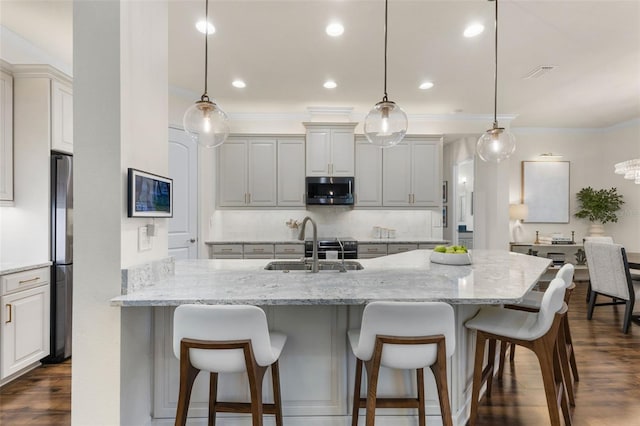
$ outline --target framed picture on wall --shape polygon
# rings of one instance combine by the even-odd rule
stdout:
[[[525,221],[529,223],[569,223],[570,162],[566,161],[522,161],[522,189],[521,193],[522,203],[528,205],[528,216]]]
[[[442,199],[443,203],[447,203],[448,199],[448,181],[444,180],[446,181],[443,181],[443,186]]]
[[[443,228],[447,228],[448,226],[448,210],[447,206],[443,206],[442,217],[442,224]]]

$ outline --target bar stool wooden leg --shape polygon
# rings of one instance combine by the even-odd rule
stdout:
[[[448,390],[447,380],[446,357],[446,349],[444,344],[439,344],[438,349],[437,362],[430,367],[433,373],[438,391],[442,421],[443,426],[453,426]],[[424,396],[421,406],[424,407]]]
[[[180,373],[180,380],[179,395],[177,407],[177,412],[175,422],[175,426],[184,426],[186,423],[187,416],[192,388],[195,380],[200,370],[196,369],[191,363],[189,357],[189,350],[186,345],[181,344]]]
[[[560,421],[556,388],[556,382],[554,374],[554,351],[553,346],[556,342],[547,342],[548,339],[541,339],[533,342],[533,349],[538,358],[540,366],[551,424],[553,426],[560,426]]]
[[[218,378],[218,374],[212,371],[210,374],[209,399],[208,425],[209,426],[215,426],[216,416],[217,387]]]
[[[357,358],[356,359],[356,370],[354,388],[353,398],[352,419],[352,426],[358,426],[358,419],[360,404],[361,383],[362,377],[362,371],[363,361]]]
[[[556,401],[559,401],[565,423],[565,426],[571,426],[572,422],[569,404],[569,399],[567,391],[567,386],[565,380],[566,376],[563,372],[563,368],[560,361],[560,346],[556,345],[554,349],[554,361],[553,365],[554,369],[554,376],[556,395]]]
[[[282,412],[281,395],[280,389],[279,370],[278,359],[271,365],[272,381],[273,393],[274,397],[276,426],[283,426]]]
[[[569,359],[572,373],[574,381],[579,381],[579,376],[573,347],[571,334],[569,325],[568,316],[567,316],[563,324],[565,333],[565,345]]]
[[[419,426],[425,426],[426,416],[425,402],[424,389],[424,369],[417,369],[417,378],[418,412],[418,422]]]
[[[374,426],[375,420],[375,412],[377,400],[377,387],[379,368],[379,357],[376,361],[376,354],[375,354],[371,361],[365,361],[365,366],[367,373],[367,391],[366,414],[366,426]]]
[[[485,334],[481,331],[477,331],[476,336],[476,346],[474,366],[473,380],[471,402],[471,408],[470,413],[469,426],[475,426],[476,420],[477,420],[479,399],[480,389],[482,385],[484,355],[486,339]]]
[[[486,393],[487,399],[491,397],[492,386],[494,373],[494,368],[496,347],[497,339],[489,339],[488,352],[488,358],[487,367],[490,371],[486,379],[487,385],[486,389]]]
[[[499,365],[498,368],[497,377],[499,381],[502,381],[503,377],[504,369],[507,347],[510,345],[506,342],[502,341],[501,340],[500,345]]]
[[[558,332],[556,347],[556,351],[558,355],[563,377],[564,384],[570,405],[575,406],[575,400],[568,357],[566,347],[565,328],[561,322]],[[566,315],[563,321],[563,323],[566,319]]]

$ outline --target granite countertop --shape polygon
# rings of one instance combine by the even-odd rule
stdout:
[[[473,265],[452,266],[429,263],[430,250],[417,250],[399,254],[371,259],[359,259],[365,269],[345,273],[326,271],[313,274],[305,271],[267,271],[263,268],[270,260],[183,260],[175,262],[175,275],[155,282],[151,286],[111,299],[112,306],[175,306],[187,303],[218,304],[292,305],[356,305],[378,300],[419,301],[443,301],[456,304],[518,303],[534,285],[551,263],[550,259],[525,255],[502,250],[472,250]]]
[[[0,275],[4,275],[8,274],[21,272],[39,268],[49,266],[53,263],[50,261],[45,261],[43,262],[0,262]]]
[[[368,237],[361,238],[354,238],[358,243],[369,244],[374,243],[385,244],[389,243],[408,244],[414,243],[417,244],[423,243],[438,244],[449,244],[449,241],[441,239],[427,238],[410,238],[406,237],[396,238],[379,238],[379,239]],[[295,239],[266,239],[262,240],[231,240],[209,241],[205,241],[205,244],[209,245],[216,244],[302,244],[305,242]]]

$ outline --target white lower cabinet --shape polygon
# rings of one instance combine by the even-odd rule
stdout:
[[[25,290],[3,295],[1,299],[2,311],[0,315],[1,324],[0,343],[0,380],[4,379],[37,362],[49,354],[50,346],[50,288],[48,283]]]

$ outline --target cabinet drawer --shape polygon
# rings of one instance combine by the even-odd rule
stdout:
[[[214,244],[211,249],[212,253],[212,258],[242,258],[243,251],[242,244]]]
[[[50,279],[50,267],[43,267],[45,268],[40,268],[7,275],[0,277],[2,285],[2,294],[6,294],[31,288],[48,283]]]
[[[275,250],[276,256],[288,255],[292,255],[300,257],[304,254],[304,244],[275,244]]]
[[[388,255],[405,252],[418,249],[418,245],[416,244],[388,244]]]
[[[419,249],[432,249],[439,245],[443,245],[444,244],[428,243],[420,243],[418,246]]]
[[[387,244],[358,244],[358,258],[369,258],[383,256],[387,255]]]
[[[273,244],[244,244],[244,256],[251,255],[258,255],[269,254],[273,255],[274,248]]]

